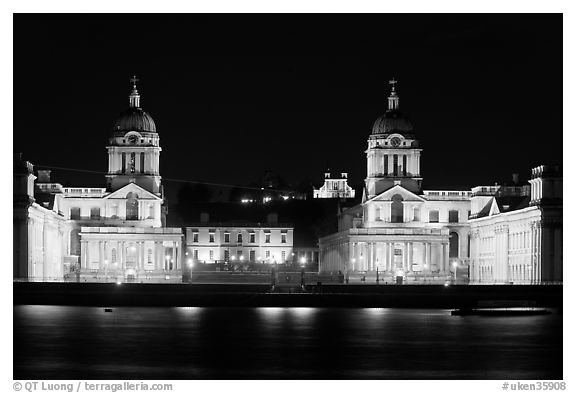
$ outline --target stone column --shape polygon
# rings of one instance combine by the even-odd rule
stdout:
[[[430,244],[429,242],[425,242],[424,244],[425,250],[425,264],[424,271],[429,272],[431,271],[431,253]]]
[[[413,242],[409,242],[409,249],[408,247],[409,253],[409,257],[408,261],[409,265],[409,272],[413,272]]]
[[[395,268],[394,263],[394,244],[395,243],[391,242],[387,244],[389,245],[388,252],[388,257],[390,265],[390,271],[393,272],[394,272]]]
[[[99,244],[99,269],[102,269],[104,265],[105,254],[104,253],[104,241],[100,241]]]
[[[119,255],[120,256],[119,265],[120,269],[123,270],[125,269],[125,242],[120,240],[119,245],[120,250]]]
[[[81,268],[85,269],[87,265],[87,255],[88,257],[87,250],[87,241],[83,240],[81,240]]]

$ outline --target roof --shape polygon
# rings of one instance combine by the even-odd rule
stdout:
[[[151,132],[156,132],[156,128],[155,123],[151,116],[138,107],[130,107],[119,115],[119,117],[114,121],[113,130],[116,131],[122,131],[126,132],[130,131]]]
[[[386,113],[378,118],[373,125],[372,134],[387,134],[397,132],[402,134],[405,133],[413,133],[413,127],[410,121],[398,110],[388,110]]]

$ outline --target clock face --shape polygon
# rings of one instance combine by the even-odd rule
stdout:
[[[394,147],[396,147],[400,145],[400,139],[401,138],[395,137],[391,139],[391,145]]]
[[[138,140],[138,136],[134,135],[130,135],[128,138],[129,143],[134,144],[136,144]]]

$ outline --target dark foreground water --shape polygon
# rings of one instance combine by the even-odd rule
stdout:
[[[291,308],[115,308],[112,313],[105,313],[102,308],[63,306],[14,306],[14,379],[21,379],[351,379],[562,379],[562,315],[510,317],[451,316],[449,310]]]

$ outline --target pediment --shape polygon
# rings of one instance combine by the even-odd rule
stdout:
[[[127,199],[127,195],[131,192],[136,194],[138,197],[138,199],[150,199],[161,200],[161,198],[146,190],[138,185],[134,183],[129,183],[123,187],[104,197],[104,199]]]
[[[496,201],[496,198],[493,198],[491,204],[489,215],[490,216],[495,215],[500,213],[500,210]]]
[[[393,196],[397,194],[401,196],[404,202],[408,201],[415,202],[426,202],[423,198],[417,195],[406,189],[400,185],[396,185],[365,202],[368,203],[378,201],[392,201]]]

